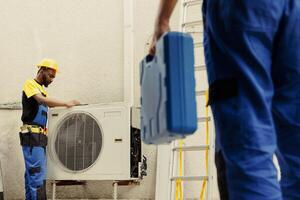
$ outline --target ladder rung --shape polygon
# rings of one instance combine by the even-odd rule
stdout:
[[[203,46],[203,42],[195,42],[194,44],[194,48],[204,47]]]
[[[198,146],[191,146],[175,147],[174,146],[173,151],[181,151],[179,150],[186,151],[198,151],[209,150],[209,146],[207,145],[202,145]]]
[[[185,31],[186,33],[193,34],[202,34],[203,36],[203,31]]]
[[[195,67],[195,71],[199,71],[206,70],[206,65],[196,65]]]
[[[191,6],[198,5],[202,3],[202,0],[189,0],[191,1],[187,1],[183,2],[183,6]]]
[[[211,121],[211,117],[199,117],[198,120],[198,122],[205,122],[208,121],[206,120]]]
[[[175,181],[179,179],[179,180],[186,181],[199,181],[208,180],[208,176],[173,176],[175,177],[171,177],[171,181]]]
[[[196,91],[196,96],[201,96],[205,95],[205,91]]]
[[[182,26],[185,27],[193,26],[198,25],[202,25],[203,24],[202,20],[195,20],[197,21],[192,21],[183,23]]]

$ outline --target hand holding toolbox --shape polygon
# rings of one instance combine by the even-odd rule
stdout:
[[[140,64],[141,103],[141,130],[142,140],[148,144],[157,144],[168,143],[178,138],[182,138],[195,132],[197,128],[197,114],[195,88],[194,65],[194,50],[193,39],[189,34],[177,32],[168,32],[159,39],[156,45],[156,55],[152,56],[148,55]]]

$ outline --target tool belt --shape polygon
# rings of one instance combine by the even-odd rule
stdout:
[[[37,125],[30,125],[24,124],[24,125],[20,127],[21,131],[21,133],[26,133],[30,132],[31,133],[42,134],[47,135],[47,128],[43,128]]]
[[[47,145],[48,138],[47,137],[47,129],[45,128],[43,128],[37,125],[28,125],[26,124],[21,127],[21,131],[19,134],[20,138],[20,142],[22,146],[32,146],[30,147],[37,146],[46,147]]]

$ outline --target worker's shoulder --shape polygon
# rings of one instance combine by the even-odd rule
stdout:
[[[28,79],[24,82],[23,86],[23,90],[35,88],[39,88],[41,86],[33,79]]]
[[[24,83],[24,85],[40,85],[33,79],[27,79]]]
[[[38,83],[33,79],[27,79],[24,84],[23,86],[23,90],[26,94],[28,98],[29,97],[35,94],[41,93],[42,94],[45,96],[47,96],[48,95],[46,91],[43,87],[43,86]]]

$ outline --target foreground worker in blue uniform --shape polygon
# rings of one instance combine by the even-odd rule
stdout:
[[[203,6],[205,32],[204,36],[205,54],[209,84],[209,100],[215,120],[217,152],[223,157],[226,171],[225,175],[229,199],[234,200],[300,200],[300,194],[300,60],[300,0],[205,0]],[[159,13],[156,23],[153,43],[149,52],[154,54],[156,40],[165,32],[169,30],[169,19],[177,0],[161,0]],[[281,173],[281,179],[278,183],[276,169],[273,162],[273,156],[275,152],[279,162]]]
[[[44,59],[37,65],[38,69],[37,76],[33,79],[27,80],[23,86],[22,105],[23,112],[22,115],[23,126],[21,128],[20,137],[25,163],[25,180],[26,200],[43,200],[47,199],[46,196],[45,180],[46,176],[46,156],[47,134],[47,119],[48,107],[64,106],[69,108],[79,104],[79,101],[75,100],[67,102],[62,101],[51,98],[49,98],[46,91],[43,86],[48,87],[55,77],[58,70],[58,66],[55,60],[49,59]]]

